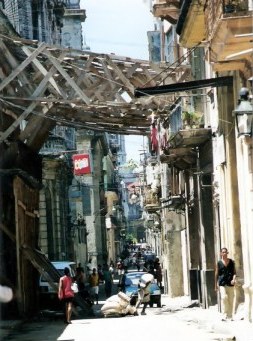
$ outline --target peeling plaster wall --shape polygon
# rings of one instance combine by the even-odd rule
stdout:
[[[164,244],[163,261],[164,271],[166,275],[167,273],[167,278],[164,278],[167,288],[167,292],[170,297],[182,296],[185,295],[184,284],[184,277],[186,274],[183,262],[183,258],[187,258],[187,252],[186,248],[185,241],[182,241],[182,235],[181,230],[185,228],[185,224],[182,215],[178,214],[174,212],[168,212],[165,216],[164,227],[164,236],[165,240]]]

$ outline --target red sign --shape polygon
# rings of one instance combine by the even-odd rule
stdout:
[[[72,156],[74,167],[74,175],[80,175],[87,174],[91,173],[90,161],[89,154],[78,154]]]

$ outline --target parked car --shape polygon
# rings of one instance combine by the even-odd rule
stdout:
[[[154,262],[157,256],[156,255],[156,254],[150,251],[145,251],[143,255],[145,263],[146,262]]]
[[[55,282],[56,288],[52,288],[52,287],[44,276],[40,276],[39,281],[39,288],[40,300],[42,304],[42,305],[46,306],[51,302],[57,302],[58,300],[58,290],[55,289],[58,287],[58,282],[59,281]],[[70,269],[70,273],[71,277],[75,276],[76,263],[75,262],[67,261],[53,261],[52,264],[58,272],[59,278],[64,275],[64,268],[67,267]]]
[[[142,276],[148,272],[142,272],[138,271],[140,272],[130,272],[123,275],[121,283],[121,287],[123,292],[128,296],[132,298],[131,302],[134,304],[136,303],[138,295],[138,285]],[[151,308],[156,303],[157,307],[161,307],[161,290],[157,284],[154,279],[150,287],[150,302],[149,304]]]

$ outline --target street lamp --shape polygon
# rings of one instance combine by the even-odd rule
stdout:
[[[239,92],[240,98],[237,106],[233,112],[234,117],[235,115],[237,129],[238,133],[238,137],[243,136],[252,136],[253,111],[253,106],[251,102],[250,101],[249,95],[249,91],[247,88],[243,87]]]
[[[160,222],[156,220],[154,223],[154,232],[156,232],[160,231],[161,228],[160,223]]]

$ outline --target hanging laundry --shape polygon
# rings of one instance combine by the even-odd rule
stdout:
[[[158,151],[158,131],[155,125],[155,123],[153,123],[151,127],[151,146],[152,152],[157,153]]]

